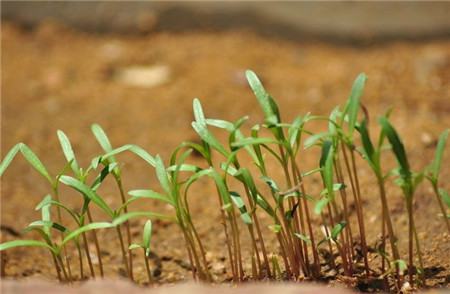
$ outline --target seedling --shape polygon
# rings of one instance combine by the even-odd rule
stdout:
[[[148,220],[144,226],[142,243],[138,244],[134,243],[129,246],[130,251],[131,250],[135,249],[140,248],[143,250],[143,254],[146,270],[149,283],[153,282],[151,271],[150,269],[148,260],[150,252],[150,247],[152,231],[152,224],[151,220]]]
[[[336,107],[328,117],[310,115],[298,116],[290,123],[283,122],[276,101],[267,92],[254,72],[246,71],[246,77],[264,114],[264,121],[249,128],[249,136],[244,129],[249,117],[243,117],[234,121],[206,118],[199,99],[193,101],[194,120],[191,125],[201,139],[201,143],[183,142],[172,152],[167,167],[160,155],[152,156],[142,148],[129,143],[114,149],[104,130],[94,123],[91,130],[104,152],[93,158],[87,168],[80,167],[68,137],[60,130],[57,134],[67,162],[56,176],[52,177],[37,156],[24,143],[19,143],[10,150],[0,164],[1,177],[17,153],[21,153],[30,164],[50,183],[52,194],[45,197],[36,207],[42,214],[41,220],[31,223],[26,230],[38,232],[43,240],[16,240],[0,244],[0,251],[20,246],[42,247],[49,250],[59,281],[74,281],[66,246],[77,246],[80,277],[84,279],[83,247],[93,279],[95,273],[86,235],[92,232],[99,261],[100,275],[104,276],[104,266],[97,234],[107,229],[115,229],[120,246],[123,265],[130,279],[134,280],[132,250],[140,248],[143,254],[148,281],[152,284],[152,275],[148,260],[151,249],[152,223],[149,219],[144,226],[141,243],[132,243],[130,220],[137,217],[165,219],[177,224],[183,236],[194,280],[215,281],[207,259],[205,242],[197,230],[190,206],[190,188],[202,178],[208,178],[214,182],[228,258],[232,281],[237,283],[247,280],[278,279],[286,278],[293,280],[306,279],[319,280],[324,271],[323,263],[318,253],[327,245],[330,258],[324,256],[325,262],[337,271],[342,269],[345,276],[360,277],[355,240],[360,239],[366,279],[376,274],[380,278],[385,278],[387,291],[389,276],[396,280],[396,290],[400,289],[402,282],[401,272],[407,265],[400,257],[385,188],[386,183],[393,174],[398,176],[396,180],[404,194],[408,216],[408,266],[410,282],[413,282],[414,257],[419,258],[419,271],[423,270],[422,257],[414,221],[413,198],[417,186],[425,176],[431,183],[449,232],[448,214],[444,204],[450,207],[450,197],[440,186],[439,177],[445,145],[450,130],[445,130],[440,136],[432,164],[419,174],[411,171],[405,149],[399,135],[388,120],[389,112],[379,120],[381,127],[378,143],[374,145],[369,134],[369,114],[360,102],[367,77],[363,73],[357,77],[344,108]],[[370,259],[365,229],[365,218],[356,157],[361,155],[376,176],[381,203],[381,225],[382,243],[378,252],[382,259],[380,274],[375,271]],[[155,169],[159,189],[135,189],[128,192],[129,198],[124,193],[121,167],[116,159],[122,152],[131,152]],[[112,208],[100,195],[99,189],[108,175],[113,175],[120,197],[120,205]],[[159,201],[172,207],[174,215],[170,216],[151,211],[129,211],[130,204],[147,200]],[[63,184],[79,192],[82,197],[82,209],[75,209],[60,201],[59,184]],[[309,171],[302,171],[300,161],[304,150],[316,145],[322,148],[318,166]],[[398,162],[398,167],[394,172],[384,173],[381,155],[386,137]],[[321,174],[322,192],[310,196],[305,179],[317,173]],[[328,130],[316,133],[309,131],[309,123],[327,122]],[[188,163],[193,150],[204,158],[206,166],[199,166]],[[103,214],[106,221],[94,222],[90,210],[95,205]],[[274,160],[283,176],[280,181],[268,166],[269,157]],[[349,190],[353,196],[358,228],[352,231],[351,199]],[[213,134],[213,127],[227,133],[229,142],[223,143]],[[246,152],[256,166],[256,171],[247,166],[241,157],[242,152]],[[278,244],[277,252],[269,252],[269,237],[276,237]],[[251,246],[248,252],[244,251],[242,234],[247,234]],[[264,235],[263,215],[269,220],[270,236]],[[318,221],[326,237],[317,240]],[[386,250],[385,235],[388,235],[392,257]],[[57,210],[57,222],[52,222],[52,206]],[[56,229],[60,236],[59,241],[51,234]],[[87,183],[92,173],[98,173],[92,182]],[[126,229],[127,243],[122,236],[122,228]],[[67,219],[72,219],[73,228],[67,224]],[[244,267],[251,264],[251,272]],[[361,147],[356,137],[359,132]],[[332,251],[337,249],[337,259]],[[359,120],[361,108],[363,119]],[[417,250],[414,256],[414,241]],[[212,158],[218,153],[218,160]]]
[[[446,224],[449,233],[450,235],[450,225],[449,216],[444,205],[445,202],[449,208],[450,206],[450,198],[447,192],[439,187],[439,173],[441,168],[443,155],[444,150],[449,133],[450,129],[446,129],[440,136],[436,148],[435,157],[433,161],[430,166],[426,169],[425,174],[426,178],[430,181],[431,184],[443,216],[443,219]]]
[[[413,285],[413,268],[414,264],[413,259],[414,259],[413,246],[413,238],[415,239],[417,250],[417,254],[420,265],[420,271],[423,271],[423,265],[421,252],[413,215],[413,197],[417,186],[423,178],[423,173],[416,174],[411,171],[410,167],[404,146],[398,134],[386,117],[381,117],[379,121],[384,134],[388,139],[392,147],[392,150],[398,162],[398,173],[399,177],[396,183],[401,187],[405,198],[408,213],[409,227],[409,244],[408,249],[409,253],[409,274],[410,284]]]

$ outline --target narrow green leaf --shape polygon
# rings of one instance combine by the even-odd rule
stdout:
[[[433,178],[437,180],[441,166],[443,155],[443,154],[450,129],[447,129],[443,132],[442,132],[439,138],[436,148],[435,156],[434,160],[432,164],[432,168],[431,170]]]
[[[197,98],[196,97],[193,101],[193,109],[195,120],[198,123],[202,125],[206,126],[206,121],[202,107],[199,99]]]
[[[225,148],[208,130],[206,126],[206,124],[202,124],[197,122],[192,122],[192,126],[195,131],[200,137],[200,138],[208,144],[213,148],[226,157],[228,157],[229,153]]]
[[[269,177],[267,176],[261,176],[261,179],[269,186],[273,193],[278,193],[279,191],[279,189],[275,181]]]
[[[155,159],[155,164],[156,174],[161,186],[165,192],[169,195],[171,195],[172,194],[170,181],[163,162],[160,156],[158,154]]]
[[[336,241],[339,235],[343,230],[347,224],[345,221],[342,221],[334,226],[331,232],[331,239],[334,241]]]
[[[404,146],[398,134],[389,122],[386,117],[382,117],[378,120],[381,126],[384,133],[388,139],[392,147],[392,149],[400,166],[400,173],[404,179],[408,179],[411,177],[411,173]]]
[[[360,99],[363,93],[364,88],[367,78],[365,74],[361,72],[355,80],[353,84],[349,98],[346,107],[344,111],[344,115],[348,115],[348,123],[350,137],[352,135],[356,125],[358,112],[360,104]]]
[[[323,209],[329,202],[330,201],[328,197],[323,197],[317,202],[314,208],[314,210],[315,214],[319,215],[321,214]]]
[[[55,253],[56,253],[54,249],[46,243],[40,241],[32,240],[15,240],[13,241],[6,242],[0,244],[0,251],[6,250],[11,248],[20,247],[44,247],[50,250]]]
[[[160,219],[165,220],[169,220],[173,221],[173,218],[169,216],[157,213],[141,211],[134,211],[136,212],[131,212],[115,217],[112,223],[113,226],[118,226],[132,218],[143,217]]]
[[[267,213],[272,217],[275,217],[275,212],[273,208],[271,206],[267,201],[267,200],[263,198],[263,197],[258,194],[256,200],[257,205],[260,207]]]
[[[77,177],[79,177],[80,173],[80,169],[78,164],[69,139],[68,138],[64,132],[58,129],[57,134],[58,138],[65,157],[68,163],[69,161],[71,166],[72,170]]]
[[[152,224],[151,220],[148,220],[145,225],[144,227],[143,234],[143,246],[145,249],[149,249],[150,247],[151,238],[152,234]]]
[[[1,177],[14,158],[17,153],[20,149],[21,144],[24,144],[22,143],[18,143],[20,144],[16,144],[7,154],[3,160],[0,164],[0,177]]]
[[[131,250],[139,248],[142,248],[143,246],[139,244],[134,243],[130,245],[128,249]]]
[[[85,232],[93,230],[103,229],[108,228],[112,228],[113,226],[114,225],[108,222],[97,222],[95,223],[91,223],[77,229],[71,232],[65,237],[61,243],[61,247],[65,245],[65,244],[73,239],[78,238],[78,236]]]
[[[232,144],[233,147],[242,147],[250,145],[272,144],[278,144],[280,143],[276,140],[271,138],[257,138],[250,137],[241,139],[240,140],[233,143]]]
[[[305,139],[303,145],[304,145],[304,149],[307,149],[317,144],[317,142],[329,136],[329,133],[327,132],[323,132],[315,134],[314,134]]]
[[[398,265],[400,272],[404,272],[408,267],[406,262],[404,260],[398,259],[400,260],[396,260],[392,261],[392,267],[396,266],[394,265],[396,264]]]
[[[247,70],[246,75],[248,82],[256,97],[264,113],[266,121],[269,125],[273,125],[279,123],[278,109],[272,98],[270,96],[266,91],[263,86],[256,74],[252,70]]]
[[[140,157],[153,167],[155,166],[155,159],[146,151],[142,148],[136,145],[131,144],[127,144],[112,150],[97,158],[94,158],[94,161],[102,161],[109,160],[110,158],[114,159],[109,161],[111,162],[115,162],[115,160],[114,156],[123,152],[128,151],[133,153]],[[92,167],[96,168],[94,163]]]
[[[303,119],[299,116],[297,116],[292,123],[288,130],[288,138],[290,145],[291,148],[294,148],[296,144],[300,144],[299,143],[301,132],[301,127],[303,124]]]
[[[24,144],[20,144],[20,150],[22,154],[29,163],[43,176],[53,185],[53,181],[44,165],[43,164],[36,155],[28,146]]]
[[[61,176],[60,181],[60,182],[73,188],[83,194],[83,195],[89,199],[102,209],[105,213],[111,217],[114,215],[112,209],[108,206],[104,200],[93,191],[90,188],[80,181],[72,177],[68,176]]]
[[[325,187],[327,189],[328,195],[328,196],[331,200],[334,199],[333,178],[333,160],[334,152],[332,144],[332,142],[327,140],[323,143],[321,159],[320,160],[320,165],[322,169],[322,176]]]
[[[367,121],[364,119],[360,124],[358,128],[356,129],[358,130],[360,134],[363,147],[363,153],[365,158],[369,163],[371,167],[374,171],[378,170],[378,165],[377,160],[375,157],[376,153],[372,142],[370,138],[368,129],[367,128]]]
[[[231,132],[235,129],[234,124],[228,121],[217,119],[206,119],[206,124],[212,126],[223,129],[228,130],[226,131]]]
[[[247,209],[244,202],[241,197],[240,194],[234,191],[230,191],[230,195],[233,202],[238,209],[239,209],[241,218],[245,224],[249,225],[252,224],[252,221],[250,216],[247,211]]]
[[[306,235],[298,233],[294,233],[295,236],[303,241],[307,244],[311,244],[311,242],[310,238]]]
[[[278,233],[280,232],[282,228],[281,225],[276,224],[274,225],[270,225],[268,226],[270,230],[274,232],[274,233]]]
[[[109,152],[113,150],[112,146],[106,134],[99,124],[94,124],[91,126],[91,130],[99,143],[104,151],[107,152]],[[111,161],[115,161],[112,157],[111,160]]]
[[[166,195],[161,194],[156,192],[152,190],[132,190],[128,192],[128,194],[134,197],[133,201],[138,199],[140,198],[144,198],[153,199],[165,202],[175,207],[175,203]]]

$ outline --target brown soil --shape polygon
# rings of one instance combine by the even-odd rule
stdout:
[[[150,34],[146,36],[98,35],[74,31],[54,24],[43,24],[32,31],[25,31],[9,23],[2,23],[2,155],[17,142],[25,142],[37,153],[53,174],[60,170],[64,161],[56,135],[56,129],[63,129],[71,140],[81,166],[87,166],[91,158],[102,151],[88,129],[92,123],[101,123],[115,146],[130,143],[138,144],[153,154],[160,154],[167,160],[171,152],[182,140],[197,140],[190,126],[192,119],[191,103],[194,97],[200,97],[208,117],[234,120],[245,115],[250,115],[249,126],[262,121],[262,114],[243,77],[243,69],[251,68],[261,76],[266,87],[278,101],[285,121],[291,121],[296,115],[308,113],[327,115],[336,105],[345,103],[353,78],[364,70],[369,78],[363,101],[371,113],[373,132],[377,131],[375,118],[392,105],[395,109],[392,121],[402,135],[414,169],[419,169],[431,162],[438,134],[450,125],[450,41],[392,42],[360,48],[322,43],[307,43],[265,39],[246,31],[214,33],[198,32],[179,34]],[[7,228],[20,232],[27,224],[40,218],[34,207],[49,190],[47,183],[21,158],[17,158],[2,178],[1,241],[16,239]],[[450,237],[438,215],[439,209],[430,186],[426,182],[416,193],[416,222],[425,260],[425,266],[430,274],[427,284],[432,287],[448,287],[450,280]],[[223,281],[228,277],[225,247],[214,187],[206,180],[198,184],[190,197],[194,221],[206,246],[216,280]],[[152,266],[162,270],[157,282],[166,283],[191,279],[182,235],[174,224],[158,221],[155,225]],[[14,278],[35,277],[54,280],[55,274],[47,252],[39,249],[20,248],[6,252],[2,257],[6,260],[5,276]],[[118,83],[114,77],[117,70],[134,65],[167,65],[171,71],[169,82],[150,88],[137,88]],[[369,245],[373,246],[377,240],[380,224],[380,205],[372,173],[359,161]],[[118,157],[124,162],[124,184],[126,190],[157,187],[153,170],[130,154]],[[391,185],[387,191],[403,255],[406,259],[407,223],[404,202],[399,189]],[[101,234],[107,277],[117,277],[121,263],[118,243],[113,232]],[[112,181],[107,181],[100,191],[108,203],[119,204],[119,198]],[[317,165],[317,151],[311,150],[299,159],[304,171]],[[78,208],[81,204],[81,196],[65,188],[62,200]],[[132,209],[147,209],[170,213],[170,209],[158,203],[133,204]],[[145,282],[144,264],[138,255],[135,268],[137,280]],[[450,191],[448,164],[444,164],[441,176],[443,188]],[[144,220],[132,220],[133,235],[138,240]],[[276,252],[275,241],[268,230],[264,229],[270,249]],[[320,192],[319,182],[310,182],[309,187],[312,194]],[[281,178],[281,170],[273,168],[273,178]],[[393,157],[386,157],[386,167],[393,167]],[[444,162],[450,162],[450,150],[447,146]],[[95,220],[105,219],[100,212],[94,211]],[[313,130],[323,129],[324,125],[316,125]],[[201,160],[193,158],[193,163],[202,164]],[[73,249],[74,258],[72,268],[77,265]],[[351,217],[357,223],[354,212]]]

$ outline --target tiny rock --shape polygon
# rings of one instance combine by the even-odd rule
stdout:
[[[132,66],[118,70],[116,74],[116,81],[129,86],[144,88],[150,88],[158,86],[164,84],[170,80],[171,71],[169,67],[165,65],[156,65],[152,66]]]
[[[432,135],[427,132],[422,132],[420,138],[422,143],[427,147],[433,146],[434,142]]]

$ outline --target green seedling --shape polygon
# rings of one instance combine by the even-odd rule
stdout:
[[[413,243],[415,238],[418,259],[420,264],[420,270],[423,270],[423,265],[421,251],[414,220],[413,207],[413,199],[416,188],[423,178],[423,173],[416,174],[411,171],[410,167],[404,146],[396,130],[392,126],[386,117],[381,117],[379,121],[384,134],[390,142],[393,151],[398,163],[398,173],[399,177],[396,182],[401,188],[405,198],[408,215],[409,224],[408,228],[409,234],[408,250],[409,258],[409,273],[410,283],[413,284],[413,270],[414,262]]]
[[[423,266],[413,213],[413,197],[417,186],[424,177],[429,180],[438,199],[441,211],[448,227],[448,215],[444,205],[450,206],[450,196],[440,187],[439,178],[445,144],[450,130],[444,131],[439,139],[434,160],[424,172],[415,174],[411,171],[404,147],[398,134],[385,116],[380,119],[381,133],[377,146],[372,143],[368,128],[369,113],[360,105],[366,77],[363,73],[357,77],[344,108],[336,107],[328,117],[307,115],[295,117],[290,123],[283,123],[276,100],[270,96],[254,72],[247,71],[246,76],[264,115],[264,123],[251,126],[249,135],[243,130],[249,117],[243,117],[235,121],[207,118],[198,99],[193,102],[194,121],[191,126],[201,139],[201,143],[183,142],[172,153],[167,167],[160,156],[154,157],[138,146],[129,144],[113,148],[106,134],[99,125],[92,125],[92,131],[104,152],[91,160],[87,168],[80,167],[68,137],[60,130],[57,134],[67,163],[54,178],[34,153],[24,143],[19,143],[10,150],[0,164],[0,177],[19,152],[50,184],[53,194],[45,197],[36,207],[42,214],[41,220],[31,223],[26,230],[40,233],[42,240],[16,240],[0,244],[0,251],[16,247],[41,247],[49,250],[60,281],[73,281],[69,259],[66,250],[66,245],[75,245],[78,252],[81,279],[85,276],[83,266],[83,246],[91,272],[91,277],[95,277],[86,234],[92,233],[99,259],[100,275],[104,276],[99,241],[96,234],[107,229],[115,229],[120,245],[123,265],[129,277],[133,279],[133,262],[131,250],[140,248],[143,253],[148,279],[151,284],[152,277],[148,260],[152,231],[152,221],[147,221],[143,230],[141,243],[132,243],[129,220],[139,217],[164,219],[177,224],[183,235],[194,280],[213,281],[203,240],[194,223],[190,203],[191,187],[204,177],[214,181],[225,238],[225,242],[232,279],[236,283],[251,279],[255,280],[288,278],[294,280],[301,278],[319,279],[322,273],[318,252],[320,246],[327,245],[332,259],[325,258],[335,270],[342,268],[346,276],[360,277],[358,253],[354,241],[358,232],[352,231],[348,186],[353,196],[366,277],[377,273],[370,267],[365,232],[364,217],[358,173],[355,156],[361,154],[376,176],[382,205],[381,216],[382,243],[377,252],[382,258],[381,273],[377,276],[385,279],[387,287],[390,276],[395,279],[398,292],[402,283],[401,273],[407,265],[400,257],[386,196],[385,184],[390,175],[395,175],[405,197],[409,221],[408,266],[411,283],[414,257],[418,257],[421,271]],[[155,169],[160,189],[131,190],[126,198],[123,188],[122,170],[116,158],[123,152],[131,152]],[[98,190],[109,175],[113,176],[120,195],[121,204],[113,209],[99,194]],[[174,216],[168,216],[150,211],[128,211],[130,204],[146,200],[158,201],[173,208]],[[82,197],[82,209],[75,209],[59,200],[59,184],[65,185],[79,192]],[[302,172],[299,161],[305,156],[302,151],[316,145],[322,149],[318,167]],[[382,169],[381,150],[387,137],[399,165],[395,171],[385,174]],[[319,195],[308,195],[305,178],[320,172],[323,188]],[[267,224],[271,234],[277,237],[279,251],[268,255],[262,223]],[[316,244],[315,231],[315,216],[310,214],[310,207],[321,220],[325,236]],[[326,132],[311,133],[308,126],[315,121],[328,123]],[[90,213],[93,204],[104,214],[107,221],[94,222]],[[206,166],[198,166],[188,162],[193,150],[204,158]],[[213,128],[226,132],[229,141],[223,144],[213,133]],[[241,158],[242,152],[254,162],[256,169],[245,166]],[[246,232],[250,251],[245,254],[241,229]],[[283,179],[276,177],[270,157],[282,173]],[[53,222],[51,216],[51,206],[57,209],[57,221]],[[63,222],[62,213],[75,224],[74,228]],[[386,251],[386,232],[389,238],[392,257]],[[244,264],[251,264],[251,274],[244,271]],[[127,244],[122,235],[123,227],[127,232]],[[60,237],[57,241],[52,230],[58,230]],[[364,115],[362,122],[358,119],[361,108]],[[337,250],[339,257],[335,259],[333,250]],[[266,216],[266,222],[261,222],[261,216]],[[265,183],[270,189],[261,189]],[[278,255],[284,260],[280,265]],[[414,256],[414,240],[417,252]],[[97,173],[92,181],[90,176]],[[360,142],[355,131],[359,132]]]
[[[386,243],[385,236],[387,227],[387,231],[394,260],[400,260],[400,254],[397,245],[397,241],[390,212],[388,205],[385,187],[385,183],[387,176],[383,174],[381,163],[381,156],[385,134],[381,131],[377,145],[374,145],[370,137],[368,126],[368,116],[361,121],[361,122],[357,128],[360,134],[362,145],[362,151],[363,157],[368,163],[376,177],[378,186],[382,209],[382,215],[381,232],[382,240],[381,251],[383,252],[382,261],[382,275],[384,275],[386,270],[386,265],[385,261],[386,257],[385,253],[386,251]],[[397,275],[401,272],[399,267],[397,265]],[[400,279],[397,286],[400,287]]]
[[[449,197],[448,193],[439,187],[439,175],[442,163],[443,155],[447,139],[449,135],[450,129],[446,129],[440,136],[436,148],[435,156],[433,161],[430,166],[426,169],[425,174],[426,178],[430,181],[431,184],[440,208],[449,233],[450,233],[450,226],[449,215],[444,205],[445,202],[448,208],[450,205]]]
[[[129,246],[130,251],[131,250],[139,248],[143,250],[143,254],[146,270],[149,283],[153,283],[152,275],[149,264],[148,260],[151,250],[150,252],[150,247],[152,232],[152,224],[151,220],[148,220],[144,226],[142,243],[138,244],[134,243]]]

